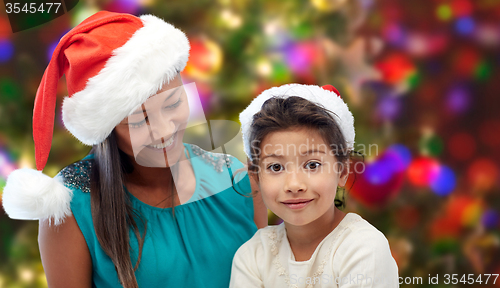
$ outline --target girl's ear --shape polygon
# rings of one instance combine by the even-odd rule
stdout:
[[[341,164],[342,166],[342,170],[340,173],[340,175],[338,185],[342,187],[344,187],[345,186],[349,175],[350,167],[350,162],[348,159],[346,162]]]
[[[249,168],[253,165],[251,160],[247,158],[247,165],[248,177],[250,178],[250,182],[252,185],[252,191],[258,190],[259,180],[259,175],[258,170],[251,169]],[[257,187],[254,187],[255,186]]]
[[[247,161],[246,166],[247,170],[251,185],[253,195],[254,194],[260,192],[259,182],[258,171],[251,169],[249,168],[253,165],[251,161],[247,157]]]

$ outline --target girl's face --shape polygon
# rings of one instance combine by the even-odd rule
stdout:
[[[184,149],[182,142],[184,131],[186,127],[189,115],[189,108],[186,95],[180,76],[177,76],[160,90],[157,94],[152,96],[131,115],[124,119],[115,129],[119,148],[128,155],[134,158],[139,165],[147,167],[168,167],[179,161]]]
[[[312,129],[299,128],[297,129],[280,131],[271,133],[264,138],[260,146],[261,154],[259,169],[259,186],[264,201],[267,207],[287,223],[298,226],[306,225],[333,211],[337,185],[344,186],[348,175],[348,167],[337,161],[335,156],[329,146],[323,139],[318,132]]]

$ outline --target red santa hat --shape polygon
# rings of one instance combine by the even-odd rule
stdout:
[[[65,74],[69,96],[64,99],[62,110],[64,126],[83,144],[90,145],[101,143],[113,131],[114,127],[183,70],[188,60],[190,45],[185,34],[170,24],[152,15],[145,15],[138,17],[128,14],[123,14],[101,11],[88,18],[66,34],[59,42],[44,74],[36,95],[33,117],[33,131],[37,171],[30,169],[19,169],[9,175],[3,194],[3,206],[10,218],[17,219],[41,219],[50,218],[57,224],[70,214],[71,191],[58,181],[40,173],[46,165],[52,142],[58,80]]]

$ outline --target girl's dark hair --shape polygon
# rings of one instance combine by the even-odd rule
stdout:
[[[111,259],[115,266],[121,284],[126,288],[137,288],[138,284],[134,273],[140,262],[146,229],[145,223],[137,213],[132,208],[127,195],[124,189],[124,174],[132,172],[133,168],[127,155],[119,150],[114,131],[101,143],[93,146],[91,153],[94,153],[94,163],[91,175],[91,211],[95,230],[97,238],[102,248]],[[129,230],[131,227],[138,241],[139,249],[135,266],[132,265],[130,255]],[[139,230],[136,219],[142,222],[142,236]]]
[[[251,124],[249,141],[252,160],[249,164],[249,172],[258,175],[260,153],[261,144],[265,137],[271,133],[284,130],[303,127],[317,131],[329,146],[339,162],[347,165],[351,151],[348,150],[345,138],[338,124],[327,109],[301,97],[293,96],[286,98],[281,98],[278,96],[265,101],[260,111],[253,116],[252,124]],[[335,205],[340,208],[345,207],[345,197],[343,189],[338,189],[337,198],[335,201]]]

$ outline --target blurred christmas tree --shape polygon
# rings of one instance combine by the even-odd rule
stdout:
[[[81,2],[69,14],[40,27],[12,35],[5,14],[0,19],[0,188],[13,168],[34,166],[31,132],[32,106],[36,89],[56,43],[65,32],[99,9],[136,14],[153,13],[187,32],[192,47],[190,60],[182,76],[185,83],[196,82],[207,118],[237,120],[238,114],[260,92],[270,87],[292,82],[323,85],[331,84],[338,88],[356,118],[356,150],[365,155],[364,165],[353,165],[353,174],[347,187],[347,210],[359,213],[388,237],[402,277],[426,277],[439,273],[472,274],[500,272],[499,255],[500,198],[499,194],[500,128],[498,91],[500,87],[500,26],[500,2],[488,0],[398,0],[229,1],[193,1],[118,0],[110,1]],[[0,287],[44,287],[36,240],[36,222],[13,221],[0,214]],[[53,176],[63,167],[83,157],[89,150],[65,132],[59,112],[56,122],[52,151],[44,173]],[[65,85],[61,80],[59,95],[66,96]],[[280,222],[274,215],[270,215],[270,223]]]

